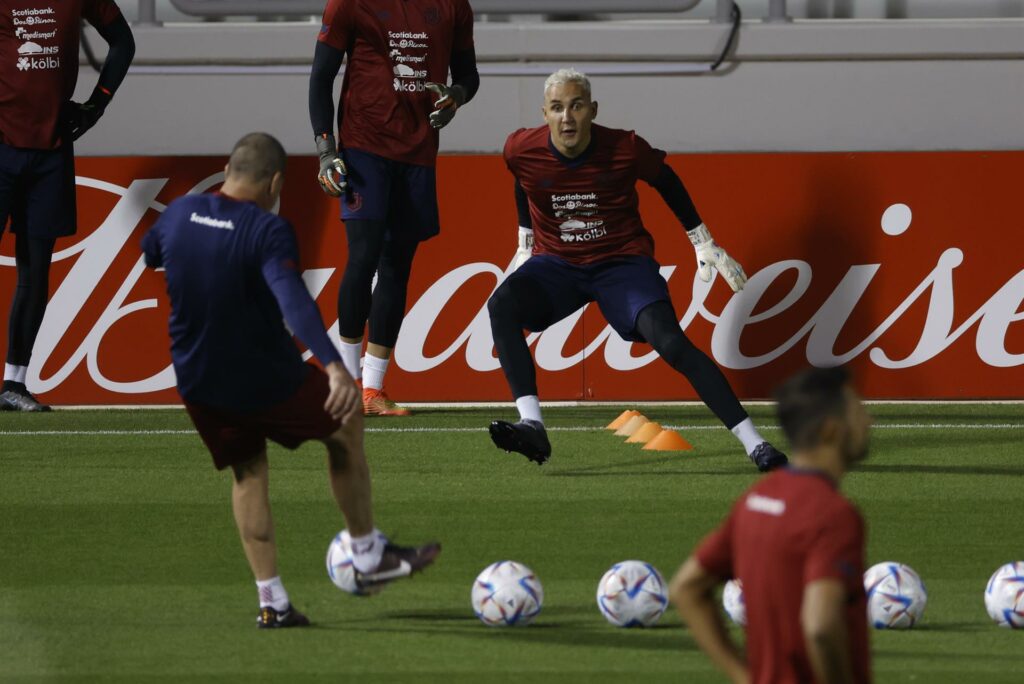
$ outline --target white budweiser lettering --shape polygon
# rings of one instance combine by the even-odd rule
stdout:
[[[1024,351],[1015,353],[1006,348],[1011,325],[1024,320],[1024,270],[1015,273],[958,326],[955,321],[955,271],[964,261],[964,252],[955,246],[940,252],[933,268],[870,332],[852,330],[860,341],[847,350],[836,350],[837,340],[883,264],[852,264],[822,305],[775,348],[755,356],[745,352],[740,340],[745,327],[778,317],[807,295],[814,275],[811,263],[796,258],[772,263],[751,274],[745,290],[732,296],[719,315],[708,310],[705,302],[712,285],[693,278],[690,302],[679,324],[686,330],[698,316],[713,324],[711,353],[721,366],[747,370],[769,364],[802,343],[807,360],[816,365],[845,363],[866,353],[873,364],[886,369],[910,368],[931,361],[976,326],[975,347],[979,361],[995,368],[1024,366]],[[93,383],[107,391],[130,394],[159,391],[174,387],[174,374],[170,365],[147,377],[111,379],[102,367],[100,349],[111,328],[137,312],[157,307],[157,299],[131,300],[131,293],[145,270],[140,254],[97,319],[86,323],[87,331],[77,343],[69,331],[83,329],[79,317],[88,298],[98,291],[110,291],[110,284],[100,287],[120,252],[138,255],[138,245],[128,239],[150,209],[161,213],[165,207],[155,200],[168,181],[164,178],[136,180],[126,187],[79,176],[78,184],[117,195],[119,200],[101,225],[80,242],[53,255],[55,261],[74,259],[74,265],[53,293],[34,350],[28,378],[34,390],[43,393],[59,386],[84,364]],[[488,262],[461,263],[437,278],[416,301],[406,317],[394,355],[397,364],[406,372],[423,372],[439,366],[461,354],[470,370],[485,372],[498,369],[486,308],[486,298],[511,270]],[[604,362],[613,370],[630,371],[655,361],[655,352],[633,357],[632,347],[606,326],[581,348],[568,354],[565,349],[579,346],[569,338],[583,314],[582,309],[543,332],[530,335],[538,368],[551,372],[570,368],[603,350]],[[901,358],[887,349],[885,335],[918,301],[928,306],[915,348]],[[451,300],[473,280],[482,294],[478,305],[468,309],[464,326],[434,331],[435,324]],[[325,268],[306,271],[303,278],[314,297],[320,296],[337,269]],[[792,280],[792,273],[797,277],[783,299],[761,311],[758,306],[773,283]],[[59,347],[73,350],[56,370],[40,375]],[[427,339],[450,340],[441,352],[427,356]],[[201,181],[192,191],[202,192],[223,180],[220,173]],[[0,256],[0,267],[14,268],[14,258]],[[166,348],[166,338],[138,341]],[[673,276],[675,266],[663,266],[661,273],[668,280]],[[332,340],[337,336],[337,321],[331,325]],[[488,283],[481,291],[478,279]]]

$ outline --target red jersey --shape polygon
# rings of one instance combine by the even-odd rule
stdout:
[[[700,544],[695,556],[706,570],[725,579],[735,577],[742,580],[747,619],[747,656],[754,684],[814,682],[800,621],[804,585],[826,577],[842,581],[848,593],[845,614],[850,656],[857,682],[871,682],[865,595],[863,584],[864,525],[858,510],[837,491],[832,481],[820,473],[789,468],[774,472],[760,480],[737,501],[726,521]]]
[[[342,147],[358,149],[400,162],[431,166],[436,163],[439,135],[428,123],[437,96],[424,88],[426,82],[447,83],[451,53],[473,48],[473,13],[467,0],[329,0],[325,8],[319,40],[348,54],[339,107],[339,139]]]
[[[81,18],[98,27],[106,26],[120,15],[119,7],[111,0],[0,0],[0,142],[17,148],[54,149],[62,144],[59,118],[63,106],[72,97],[77,82],[79,67],[78,61]]]
[[[548,126],[519,130],[509,135],[504,148],[505,162],[528,196],[534,237],[535,254],[553,254],[573,264],[586,264],[620,255],[644,255],[654,257],[654,239],[643,226],[639,213],[639,201],[635,186],[639,178],[652,185],[661,171],[666,153],[653,148],[634,132],[592,125],[590,144],[581,155],[573,159],[566,158],[552,145]]]

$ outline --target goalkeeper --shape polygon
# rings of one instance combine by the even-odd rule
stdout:
[[[592,100],[589,78],[573,69],[561,69],[545,80],[543,114],[547,125],[511,133],[504,146],[504,159],[514,176],[519,222],[519,249],[514,270],[487,301],[496,349],[521,417],[520,422],[493,421],[490,427],[491,438],[500,449],[519,452],[541,465],[551,454],[540,409],[534,366],[522,330],[541,331],[594,300],[610,324],[623,339],[648,342],[668,364],[687,378],[703,401],[742,443],[747,455],[762,472],[784,465],[787,457],[762,438],[718,367],[689,341],[681,329],[666,284],[653,257],[654,243],[639,217],[636,180],[642,180],[655,187],[683,225],[696,251],[699,277],[707,283],[715,269],[735,292],[742,289],[747,278],[739,264],[714,242],[680,179],[665,162],[665,155],[633,132],[594,125],[598,104]]]

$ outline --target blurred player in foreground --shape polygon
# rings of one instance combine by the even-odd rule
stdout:
[[[351,376],[362,380],[364,409],[367,415],[402,416],[410,414],[383,391],[384,378],[405,312],[408,281],[418,244],[440,232],[435,169],[439,132],[474,95],[479,85],[473,40],[473,13],[467,0],[330,0],[325,8],[309,84],[309,111],[320,161],[319,184],[328,195],[341,198],[341,219],[345,222],[348,256],[338,296],[338,323],[343,361]],[[340,146],[334,139],[334,81],[346,55],[347,62],[337,115]],[[368,322],[369,336],[362,368],[359,361]],[[446,85],[450,68],[453,84]]]
[[[275,535],[268,494],[267,438],[291,450],[308,440],[319,440],[327,447],[330,485],[351,536],[357,585],[367,590],[418,571],[431,564],[440,550],[438,543],[412,549],[391,544],[374,528],[369,474],[364,452],[362,407],[358,389],[327,336],[318,310],[301,279],[295,234],[288,221],[269,212],[277,201],[284,182],[285,152],[278,141],[265,133],[250,133],[235,145],[226,168],[226,180],[218,193],[188,195],[172,202],[141,242],[147,267],[164,268],[171,307],[170,327],[171,351],[179,393],[218,470],[231,466],[234,477],[232,495],[233,511],[245,552],[258,586],[260,609],[256,623],[261,628],[304,626],[310,621],[292,607],[277,570]],[[327,372],[304,362],[282,320],[282,312],[290,328],[310,348]]]
[[[737,501],[726,521],[700,544],[671,582],[671,597],[696,642],[733,681],[759,684],[810,682],[867,682],[871,681],[865,592],[863,587],[864,523],[857,509],[838,492],[838,484],[850,467],[867,456],[870,420],[844,368],[810,369],[789,380],[777,392],[779,422],[793,446],[792,465],[760,480]],[[731,577],[742,580],[747,616],[747,664],[726,632],[713,590]]]
[[[0,236],[9,218],[14,235],[17,283],[10,309],[7,352],[3,385],[0,389],[0,410],[27,411],[49,411],[49,407],[37,401],[26,387],[28,365],[49,299],[49,270],[56,239],[76,233],[76,193],[73,143],[99,120],[128,71],[136,49],[132,33],[118,6],[111,0],[79,0],[59,3],[36,0],[0,1],[0,171]],[[79,46],[82,20],[87,20],[110,46],[96,86],[85,103],[70,101],[77,83]]]
[[[747,278],[739,264],[712,240],[681,180],[665,162],[666,153],[654,149],[636,133],[592,124],[598,112],[587,76],[567,68],[553,73],[545,82],[542,112],[547,125],[513,132],[505,143],[504,158],[515,179],[515,192],[520,228],[515,271],[499,286],[488,302],[492,332],[501,364],[520,412],[520,422],[493,421],[489,431],[498,448],[521,453],[541,465],[548,459],[551,449],[543,424],[537,390],[535,368],[521,330],[541,331],[595,300],[609,323],[623,339],[649,342],[665,362],[687,378],[700,397],[741,442],[750,458],[762,472],[785,464],[787,458],[762,438],[718,367],[683,334],[665,282],[653,257],[654,244],[639,215],[636,182],[640,179],[655,187],[680,221],[696,251],[700,278],[707,283],[715,269],[735,292],[741,290]]]

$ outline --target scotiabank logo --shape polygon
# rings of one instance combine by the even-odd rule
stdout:
[[[1007,241],[999,254],[969,248],[985,238],[977,233],[964,245],[958,222],[939,230],[922,202],[891,203],[865,219],[857,241],[878,243],[882,260],[844,260],[829,238],[808,252],[798,235],[771,233],[772,258],[756,263],[753,248],[741,256],[750,276],[745,290],[733,295],[723,284],[703,283],[693,273],[689,244],[679,258],[661,268],[673,291],[681,327],[724,368],[736,373],[763,373],[781,363],[856,364],[862,378],[882,377],[890,396],[1015,396],[1024,364],[1024,275],[1015,236],[993,227]],[[47,392],[59,404],[62,384],[86,376],[100,398],[158,393],[174,387],[166,327],[166,302],[153,285],[161,276],[146,271],[138,245],[140,233],[164,207],[169,177],[142,178],[120,185],[95,178],[79,177],[80,198],[111,197],[96,228],[81,228],[78,241],[54,254],[54,270],[60,274],[33,352],[29,381],[35,392]],[[443,234],[425,245],[431,256],[422,255],[415,268],[431,275],[412,290],[389,378],[405,379],[407,401],[437,400],[439,377],[454,385],[487,377],[486,399],[508,399],[490,333],[486,299],[510,271],[515,246],[514,231],[503,241],[495,238],[469,258],[457,245],[479,244],[478,212],[470,210],[463,221],[447,218]],[[627,381],[631,374],[655,373],[659,383],[665,375],[655,367],[656,353],[621,339],[605,324],[579,326],[586,314],[583,308],[542,332],[528,336],[542,378],[575,369],[581,376],[610,378],[642,400],[646,388]],[[313,261],[331,267],[307,269],[303,277],[322,311],[335,311],[334,295],[344,255],[331,253]],[[468,163],[459,176],[479,178],[488,188],[506,180],[500,159],[494,158],[493,178]],[[323,201],[315,187],[284,199],[291,208]],[[220,184],[222,174],[214,174],[194,185],[191,192],[204,192]],[[14,258],[0,256],[0,277],[13,282]],[[335,209],[326,207],[324,230],[337,230]],[[314,230],[297,222],[301,238],[317,242]],[[927,248],[901,249],[918,235]],[[721,241],[734,253],[735,232]],[[325,320],[336,340],[337,325],[333,315]],[[980,377],[989,379],[964,391],[963,384]],[[131,355],[146,355],[146,363],[128,364]],[[977,273],[998,273],[978,286]],[[480,197],[482,205],[493,206],[492,197]],[[755,397],[768,394],[757,386]]]

